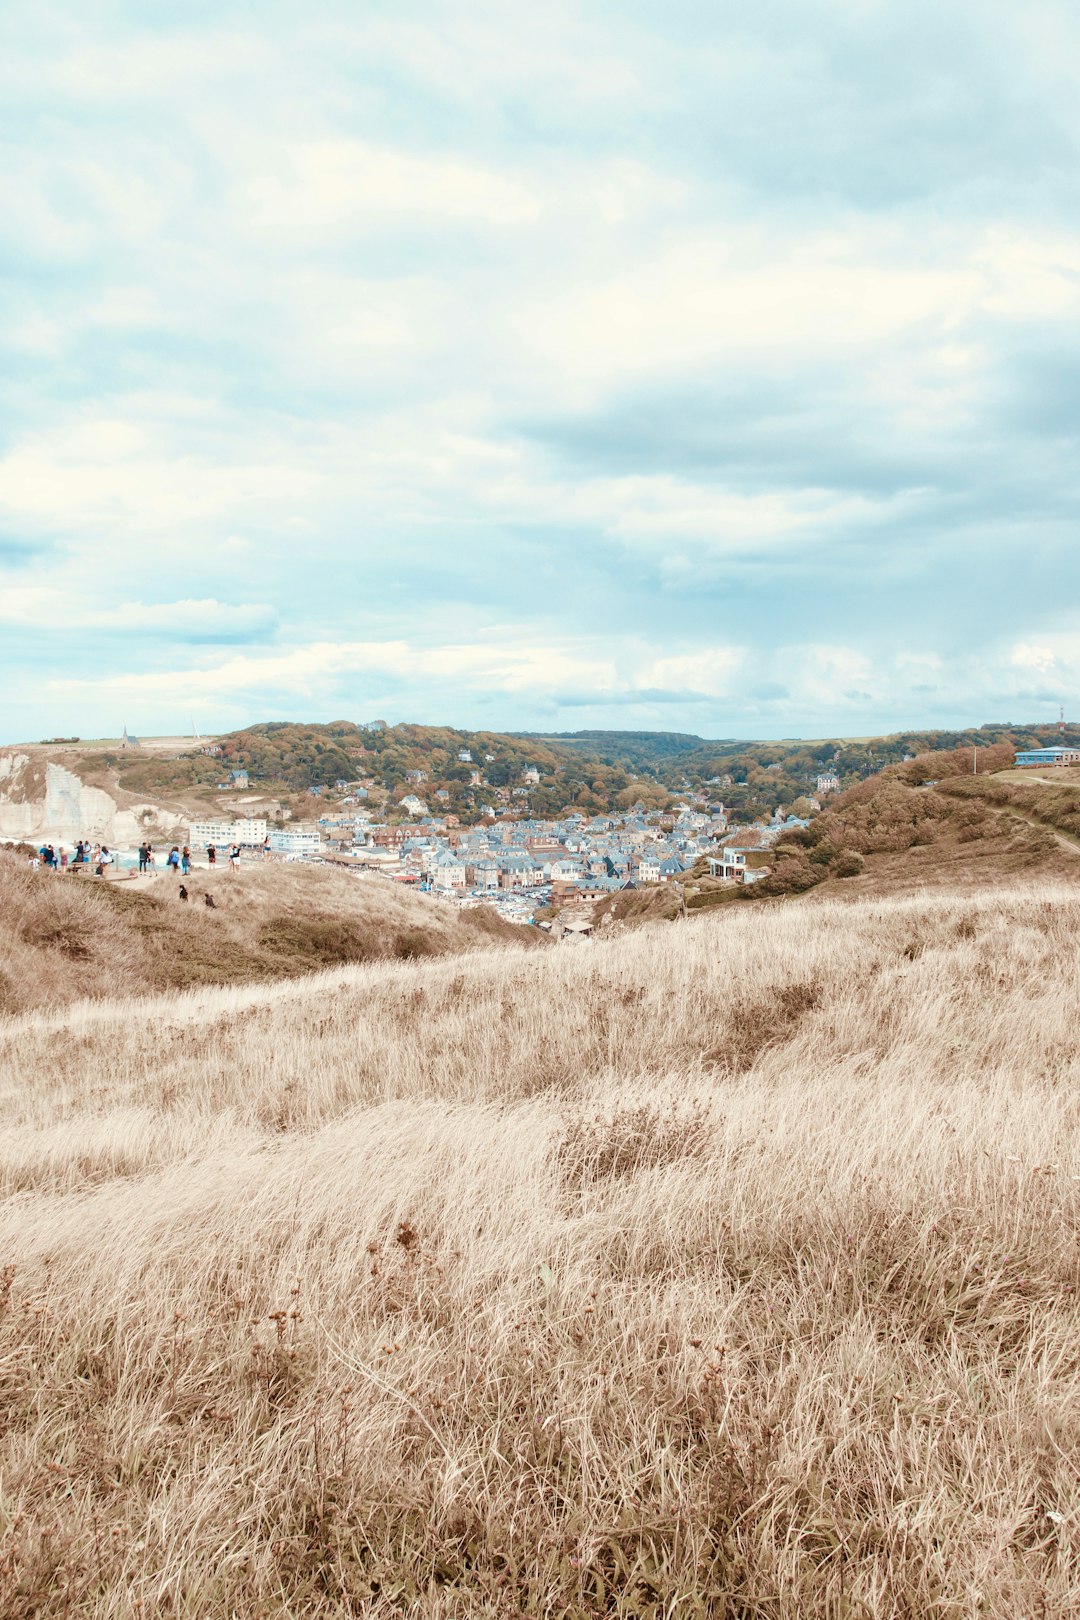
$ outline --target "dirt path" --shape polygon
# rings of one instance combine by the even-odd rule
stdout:
[[[1074,856],[1080,856],[1080,839],[1061,831],[1012,805],[1002,804],[993,806],[993,808],[1002,810],[1034,828],[1049,832],[1059,846]]]

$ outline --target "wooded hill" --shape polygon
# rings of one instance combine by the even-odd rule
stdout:
[[[437,809],[471,819],[483,814],[484,806],[509,802],[525,814],[551,818],[573,808],[588,814],[630,806],[641,798],[653,810],[667,806],[669,795],[662,785],[647,780],[639,783],[625,768],[582,756],[579,750],[548,742],[504,734],[408,724],[363,726],[345,720],[323,724],[272,722],[256,725],[216,739],[217,755],[195,752],[169,760],[154,756],[115,756],[121,786],[131,792],[174,792],[226,780],[232,770],[247,770],[252,788],[284,795],[325,788],[332,795],[338,782],[359,783],[387,792],[393,805],[410,792]],[[525,772],[533,768],[540,781],[526,781]]]
[[[1006,745],[1016,749],[1061,743],[1080,748],[1080,726],[1014,724],[1003,722],[962,730],[913,730],[872,738],[787,739],[768,741],[709,739],[676,733],[586,731],[537,737],[538,741],[588,754],[625,771],[645,774],[675,794],[696,790],[722,801],[738,818],[751,820],[774,809],[778,802],[791,807],[797,799],[815,794],[817,775],[834,771],[844,789],[876,775],[883,769],[931,753]]]
[[[268,721],[217,738],[218,756],[193,751],[178,758],[116,754],[110,761],[127,791],[150,794],[213,786],[234,770],[247,769],[253,789],[285,796],[322,788],[332,793],[337,782],[362,782],[388,794],[393,805],[411,791],[435,809],[471,820],[507,801],[524,816],[553,817],[573,809],[589,814],[628,809],[637,802],[656,811],[693,792],[725,804],[735,819],[747,821],[772,813],[779,803],[808,815],[819,775],[832,771],[845,789],[915,757],[956,749],[1042,746],[1059,741],[1080,747],[1080,727],[990,725],[964,731],[904,732],[878,738],[758,741],[703,738],[676,733],[586,731],[567,735],[512,734],[410,724],[366,726],[344,720],[323,724]],[[540,775],[537,784],[524,780],[530,766]]]

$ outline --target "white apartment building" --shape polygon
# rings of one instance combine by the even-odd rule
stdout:
[[[296,856],[319,855],[322,849],[322,841],[319,827],[309,825],[297,824],[287,828],[275,829],[270,832],[270,850],[275,854]]]
[[[188,827],[188,844],[193,849],[214,845],[219,846],[238,844],[246,847],[261,846],[266,839],[268,827],[266,818],[208,818],[191,822]]]

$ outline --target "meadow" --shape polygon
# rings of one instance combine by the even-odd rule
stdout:
[[[180,879],[166,874],[141,883],[32,870],[24,860],[0,852],[0,1015],[63,1005],[78,1001],[292,977],[337,964],[465,951],[496,940],[521,948],[535,942],[532,932],[502,921],[490,907],[464,911],[381,878],[362,879],[333,867],[250,861],[241,874],[199,868],[187,878],[188,903],[179,901]],[[204,904],[207,893],[215,900],[213,911]]]
[[[40,1007],[0,1022],[0,1612],[8,1620],[48,1617],[552,1616],[867,1617],[1070,1616],[1080,1611],[1080,1168],[1075,1010],[1080,1000],[1080,892],[1045,883],[899,898],[808,899],[738,907],[540,952],[495,945],[458,955],[366,962],[304,978]]]

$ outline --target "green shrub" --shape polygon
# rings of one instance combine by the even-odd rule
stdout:
[[[744,897],[777,897],[805,892],[823,881],[827,874],[825,867],[812,865],[809,860],[800,859],[779,862],[769,876],[752,885],[743,887],[739,892]]]
[[[328,917],[305,918],[284,916],[270,918],[260,929],[257,938],[258,948],[289,959],[294,965],[303,963],[319,966],[330,966],[340,962],[364,961],[381,954],[369,931],[351,920]]]
[[[836,847],[827,839],[823,839],[816,847],[812,849],[809,858],[810,862],[817,865],[827,865],[836,859],[839,853]]]

